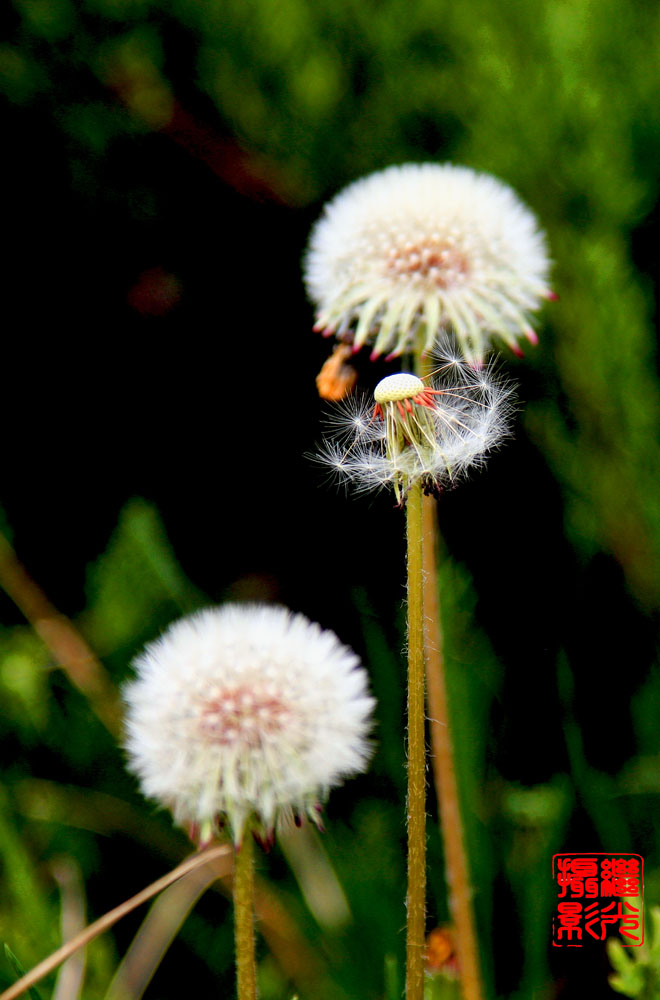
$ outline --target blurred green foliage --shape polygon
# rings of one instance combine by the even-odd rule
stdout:
[[[63,848],[73,852],[88,879],[106,862],[108,835],[119,836],[175,859],[183,844],[164,816],[152,817],[137,800],[123,771],[120,752],[112,751],[96,719],[86,719],[92,733],[85,738],[78,695],[54,668],[45,648],[23,627],[6,631],[0,651],[0,674],[9,699],[1,727],[24,747],[51,746],[48,773],[78,775],[79,787],[34,776],[27,759],[16,758],[9,775],[9,791],[0,808],[0,844],[5,889],[0,907],[0,933],[30,966],[57,944],[58,902],[51,886],[50,865]],[[650,789],[643,781],[644,757],[618,781],[592,771],[586,776],[579,746],[571,753],[572,773],[532,788],[503,782],[488,763],[487,714],[498,691],[499,666],[474,617],[475,596],[466,572],[446,556],[443,566],[450,694],[457,723],[456,742],[480,927],[485,940],[491,938],[495,906],[492,891],[496,874],[503,871],[515,895],[523,935],[520,997],[530,996],[548,977],[547,936],[554,898],[547,861],[558,848],[576,797],[584,804],[604,841],[621,842],[616,796],[660,793],[656,773]],[[292,873],[284,878],[279,859],[262,861],[264,876],[276,877],[277,891],[310,945],[323,956],[324,979],[315,983],[315,997],[379,996],[385,985],[385,956],[398,956],[388,974],[400,991],[402,896],[405,875],[404,858],[401,678],[396,655],[391,652],[363,594],[355,594],[366,630],[365,639],[379,706],[378,754],[372,770],[389,793],[354,803],[348,826],[331,803],[329,829],[322,839],[332,868],[345,894],[351,922],[336,928],[318,925],[300,900]],[[134,500],[121,514],[118,529],[89,575],[89,606],[78,625],[103,646],[108,664],[118,663],[121,677],[129,654],[161,623],[203,602],[203,597],[184,577],[153,506]],[[224,909],[215,905],[188,917],[180,937],[200,961],[213,951],[212,972],[231,984],[231,924]],[[432,921],[447,923],[441,846],[434,825],[428,830]],[[92,947],[85,997],[102,996],[109,979],[113,951],[105,938]],[[279,966],[264,958],[262,994],[266,1000],[283,996],[288,983]],[[76,724],[77,749],[58,745],[64,717]],[[432,998],[455,995],[455,985],[441,977],[429,984]],[[567,702],[567,740],[571,741],[570,681],[564,676],[561,689]],[[484,950],[484,965],[492,984],[492,961]],[[0,981],[11,982],[9,971],[0,971]],[[640,694],[639,711],[649,701]]]
[[[660,541],[658,412],[651,288],[631,257],[630,235],[654,207],[660,180],[660,107],[657,100],[656,56],[660,42],[660,12],[656,4],[621,5],[615,0],[539,0],[506,4],[478,0],[468,8],[434,0],[371,2],[233,0],[53,3],[49,0],[17,0],[15,34],[0,48],[0,88],[12,102],[45,106],[70,139],[72,164],[86,164],[80,175],[89,184],[94,162],[118,136],[171,126],[177,81],[168,78],[167,63],[176,65],[175,43],[193,50],[196,81],[243,144],[270,165],[270,178],[286,200],[301,205],[328,195],[361,174],[396,161],[447,157],[492,172],[512,184],[537,211],[549,234],[562,301],[552,311],[553,357],[543,400],[527,410],[526,422],[566,489],[566,521],[572,540],[586,556],[605,548],[623,565],[632,591],[653,608],[660,604]],[[550,350],[539,364],[550,367]]]
[[[650,930],[647,926],[645,943],[638,949],[625,949],[619,941],[613,939],[608,944],[608,954],[613,967],[616,971],[609,980],[613,989],[618,993],[643,1000],[653,1000],[660,992],[660,909],[655,907],[650,910]]]
[[[90,199],[103,190],[116,144],[170,131],[181,104],[209,101],[220,126],[248,150],[278,197],[300,212],[365,172],[408,159],[451,159],[494,173],[514,186],[538,214],[549,235],[560,302],[548,309],[541,350],[525,362],[536,378],[522,422],[561,487],[566,535],[584,564],[603,551],[618,561],[631,596],[652,620],[660,608],[659,398],[653,308],[655,250],[638,241],[658,242],[653,217],[660,183],[660,103],[657,98],[660,7],[652,3],[623,5],[615,0],[545,0],[452,4],[444,0],[318,0],[79,0],[14,0],[8,37],[0,47],[0,89],[15,114],[39,111],[63,137],[73,185]],[[482,942],[491,942],[505,882],[516,916],[520,955],[483,951],[490,996],[540,997],[553,977],[547,946],[552,906],[549,856],[561,847],[569,825],[619,851],[648,847],[647,892],[660,899],[660,736],[660,671],[655,663],[630,707],[635,750],[618,776],[603,772],[588,761],[569,653],[559,655],[555,677],[567,764],[530,786],[497,771],[488,727],[505,694],[502,666],[479,622],[478,595],[466,569],[447,555],[442,570],[451,700],[457,722],[455,736]],[[115,736],[106,732],[30,628],[18,626],[0,632],[1,735],[8,763],[0,808],[0,936],[27,968],[58,944],[61,904],[52,875],[52,859],[63,853],[76,858],[93,897],[93,917],[138,888],[123,867],[128,852],[144,862],[145,882],[186,851],[185,840],[140,800],[124,771]],[[349,925],[331,930],[318,925],[281,855],[263,861],[263,873],[320,959],[318,978],[307,993],[262,949],[262,995],[267,1000],[291,994],[336,1000],[401,994],[403,901],[403,723],[398,630],[379,623],[367,593],[354,599],[379,705],[378,753],[363,798],[348,792],[337,795],[324,845],[351,912]],[[124,508],[105,552],[89,569],[86,604],[76,623],[118,684],[126,675],[131,656],[173,618],[208,601],[182,570],[156,508],[136,499]],[[230,919],[226,904],[214,895],[189,916],[154,995],[199,974],[201,987],[232,989]],[[649,999],[659,937],[656,929],[648,950],[632,957],[611,946],[614,990]],[[130,932],[92,946],[84,997],[102,997]],[[435,824],[429,823],[430,921],[447,922],[442,850]],[[134,212],[153,215],[155,199],[141,187]],[[9,963],[0,968],[0,986],[15,978]],[[455,988],[437,982],[434,997]],[[618,705],[607,722],[616,730]]]
[[[169,544],[163,525],[155,508],[142,500],[133,500],[121,513],[116,531],[109,543],[107,550],[89,571],[87,589],[90,596],[85,613],[84,629],[94,648],[106,655],[121,654],[121,662],[125,662],[126,652],[134,650],[136,645],[151,638],[176,616],[189,613],[208,603],[184,575]]]

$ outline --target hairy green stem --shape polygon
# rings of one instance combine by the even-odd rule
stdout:
[[[410,488],[407,498],[407,574],[408,596],[408,882],[407,905],[407,961],[406,994],[407,1000],[423,1000],[426,892],[426,874],[425,689],[423,597],[423,550],[421,485],[417,483]]]
[[[467,853],[465,847],[457,778],[454,761],[443,649],[436,549],[439,533],[434,499],[429,497],[423,500],[424,546],[424,593],[425,641],[429,719],[433,772],[444,850],[450,913],[454,923],[461,989],[464,1000],[483,1000],[484,994],[482,983],[479,950],[472,901],[472,893]]]
[[[422,501],[423,539],[423,588],[424,642],[432,768],[444,849],[449,909],[454,926],[462,997],[466,1000],[483,1000],[484,993],[467,852],[465,846],[457,777],[454,762],[450,708],[448,699],[442,624],[442,612],[438,587],[438,567],[437,552],[441,539],[437,518],[437,507],[434,497],[424,497]],[[429,377],[433,365],[418,351],[415,356],[415,369],[420,378]]]
[[[233,889],[235,940],[237,979],[237,1000],[257,1000],[254,918],[254,848],[252,836],[246,824],[241,845],[235,852]]]

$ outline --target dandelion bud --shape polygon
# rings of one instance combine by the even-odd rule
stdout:
[[[367,738],[374,701],[368,694],[366,673],[355,654],[332,633],[282,607],[263,605],[229,605],[180,619],[134,661],[138,678],[125,687],[127,746],[130,769],[139,777],[144,794],[171,809],[177,822],[198,830],[201,843],[226,824],[238,844],[247,823],[267,843],[279,818],[307,816],[315,822],[328,791],[346,777],[364,770],[369,753]]]
[[[374,173],[348,186],[331,201],[312,231],[304,267],[307,290],[317,309],[316,329],[353,344],[354,351],[371,343],[373,358],[388,352],[390,357],[420,347],[427,353],[442,334],[453,333],[465,358],[474,365],[482,362],[493,340],[504,341],[515,354],[520,354],[519,339],[538,342],[528,316],[538,308],[541,300],[553,297],[548,285],[549,264],[544,237],[534,216],[510,188],[490,175],[446,164],[406,164]]]

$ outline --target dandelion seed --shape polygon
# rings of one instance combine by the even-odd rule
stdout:
[[[495,378],[491,368],[476,371],[453,354],[434,355],[439,365],[432,379],[425,381],[412,374],[400,373],[386,377],[374,389],[374,401],[352,399],[339,404],[331,419],[331,435],[316,457],[338,480],[352,484],[360,492],[392,486],[400,504],[411,485],[419,482],[426,492],[433,492],[454,481],[470,468],[481,463],[487,453],[499,444],[507,432],[511,392],[508,386]]]
[[[172,625],[162,637],[148,646],[134,664],[138,678],[125,687],[127,746],[130,769],[139,777],[144,794],[171,809],[177,822],[198,830],[201,843],[226,824],[238,844],[247,820],[264,841],[271,839],[276,820],[306,816],[318,823],[320,805],[331,787],[365,768],[369,752],[367,737],[374,703],[367,690],[367,676],[356,655],[331,632],[282,607],[262,605],[229,605],[184,618]]]
[[[515,353],[520,355],[519,338],[538,343],[529,316],[540,306],[540,300],[554,297],[548,286],[549,261],[543,235],[533,214],[509,187],[490,175],[446,164],[409,164],[387,168],[349,185],[330,202],[312,232],[305,262],[305,278],[308,292],[318,311],[315,329],[352,344],[355,352],[370,342],[373,359],[388,352],[390,357],[411,349],[429,351],[442,333],[454,333],[464,357],[472,364],[481,364],[494,339],[502,340]]]

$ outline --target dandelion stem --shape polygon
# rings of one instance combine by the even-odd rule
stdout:
[[[441,538],[437,521],[436,502],[433,497],[424,497],[422,501],[424,650],[426,667],[427,693],[433,775],[444,849],[449,907],[455,930],[461,987],[464,1000],[483,1000],[484,996],[467,855],[465,848],[457,779],[454,764],[445,668],[441,610],[438,583],[437,549]],[[417,353],[416,368],[420,377],[428,373],[429,366]]]
[[[237,1000],[256,1000],[257,995],[256,976],[254,917],[254,848],[252,836],[246,825],[240,847],[235,850],[233,891],[237,984]]]
[[[423,1000],[424,984],[425,907],[426,899],[425,704],[423,602],[423,576],[422,496],[420,483],[416,483],[410,487],[407,499],[408,597],[408,884],[407,907],[407,965],[406,994],[407,1000]]]
[[[457,780],[454,764],[443,652],[443,645],[436,551],[438,538],[437,515],[434,498],[428,497],[423,499],[424,548],[424,601],[428,712],[429,718],[433,773],[444,848],[450,911],[455,928],[459,972],[464,1000],[484,1000],[478,946],[474,919],[468,861],[465,847]]]

